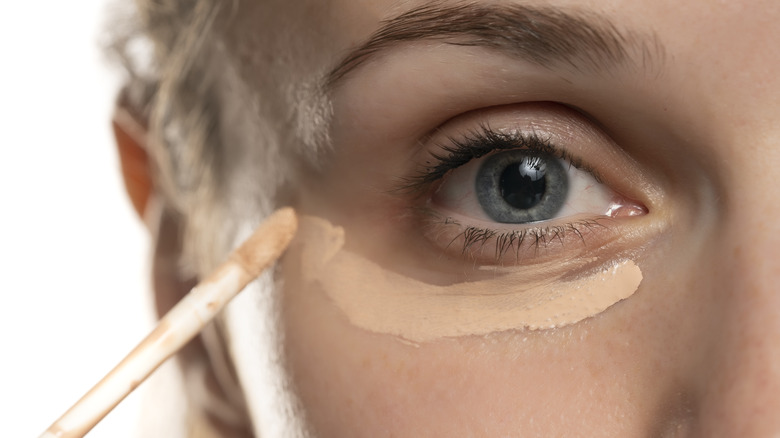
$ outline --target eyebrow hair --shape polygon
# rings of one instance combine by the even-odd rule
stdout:
[[[325,78],[325,89],[331,89],[348,74],[386,50],[405,42],[425,40],[433,40],[453,45],[488,48],[544,66],[565,63],[579,70],[588,68],[601,71],[628,64],[639,64],[647,70],[657,59],[663,59],[663,48],[654,35],[643,36],[619,30],[615,25],[604,17],[588,11],[576,10],[570,13],[550,7],[534,7],[526,5],[482,5],[473,3],[445,6],[438,2],[415,8],[385,22],[368,40],[345,56]]]

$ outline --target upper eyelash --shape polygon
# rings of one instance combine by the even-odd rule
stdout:
[[[447,137],[447,144],[439,144],[440,152],[432,152],[433,164],[426,162],[427,166],[416,175],[405,179],[400,189],[405,192],[423,192],[432,184],[444,178],[447,173],[464,165],[472,160],[480,158],[494,151],[503,150],[524,149],[537,153],[555,156],[566,161],[575,167],[585,170],[592,174],[597,181],[601,182],[599,175],[591,168],[584,165],[580,159],[572,156],[566,151],[554,146],[550,140],[543,138],[536,132],[527,133],[514,131],[509,133],[494,130],[486,125],[480,125],[479,129],[473,130],[461,138]]]

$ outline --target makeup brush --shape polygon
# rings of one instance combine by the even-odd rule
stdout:
[[[163,317],[153,331],[137,346],[110,372],[45,431],[40,438],[81,438],[88,432],[156,369],[194,337],[242,290],[280,257],[292,239],[297,229],[297,218],[292,208],[281,208],[268,217],[242,245],[229,256],[228,260],[195,287]]]

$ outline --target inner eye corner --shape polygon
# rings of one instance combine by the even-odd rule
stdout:
[[[650,213],[650,209],[643,202],[627,198],[628,197],[619,196],[610,206],[605,215],[606,216],[612,219],[618,219],[632,217],[646,216]]]

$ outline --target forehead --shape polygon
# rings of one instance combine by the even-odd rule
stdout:
[[[717,2],[706,0],[694,0],[683,3],[667,0],[549,0],[545,1],[489,0],[464,2],[455,0],[425,1],[393,0],[299,0],[293,1],[271,0],[245,2],[231,15],[239,25],[229,28],[232,33],[240,35],[239,40],[252,44],[272,42],[293,47],[301,44],[313,48],[310,53],[323,52],[331,55],[358,44],[379,28],[383,22],[420,7],[443,8],[467,5],[477,5],[499,9],[509,6],[556,9],[574,14],[586,11],[607,18],[619,28],[649,30],[656,32],[667,43],[687,43],[705,51],[714,44],[721,49],[747,44],[764,43],[775,40],[767,37],[779,35],[778,26],[774,26],[780,5],[770,0]],[[262,34],[262,39],[254,38]]]

